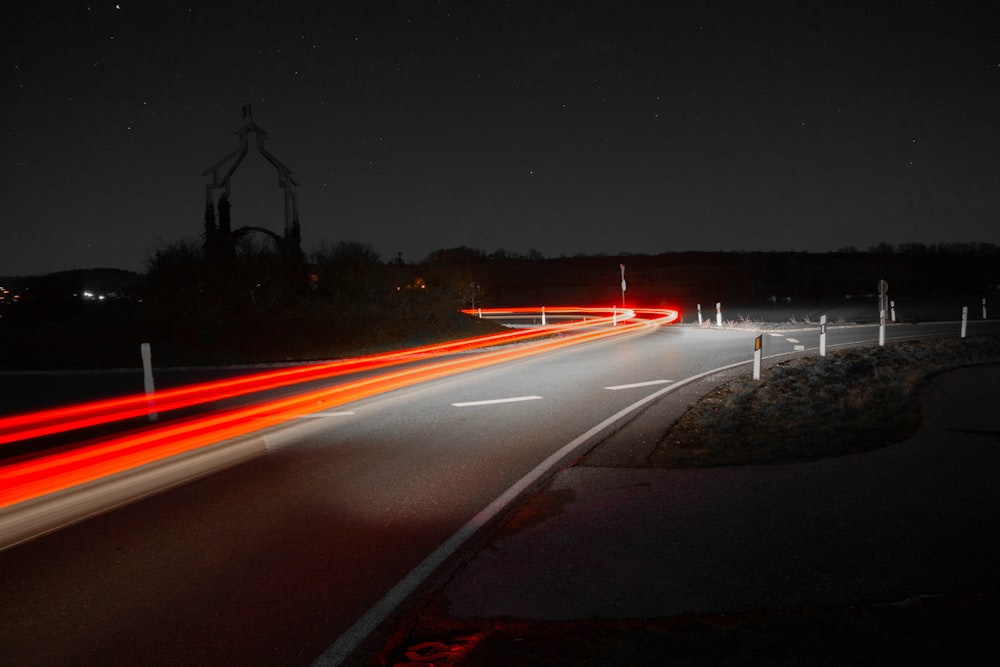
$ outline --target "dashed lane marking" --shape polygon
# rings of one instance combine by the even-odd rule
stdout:
[[[308,418],[322,418],[329,417],[348,416],[356,414],[354,411],[341,411],[339,412],[321,412],[313,413],[302,415],[298,418],[310,419]]]
[[[375,629],[381,623],[439,567],[477,532],[485,526],[522,493],[578,448],[605,429],[663,395],[715,373],[735,368],[751,363],[747,360],[709,370],[654,391],[605,419],[578,436],[553,453],[505,491],[465,524],[430,554],[377,602],[346,631],[313,663],[313,667],[340,666]]]
[[[663,379],[655,380],[635,383],[603,387],[608,390],[618,390],[636,388],[658,385],[671,383],[673,380]]]
[[[797,339],[793,338],[788,337],[790,338],[786,338],[787,341],[791,343],[796,344],[800,343],[801,342]]]
[[[497,404],[535,400],[539,400],[543,398],[540,396],[533,395],[529,396],[524,396],[495,399],[475,401],[461,402],[452,403],[451,405],[457,407],[464,407]]]

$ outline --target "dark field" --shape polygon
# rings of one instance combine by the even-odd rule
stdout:
[[[543,259],[489,256],[466,247],[438,252],[418,265],[385,264],[366,254],[331,257],[325,264],[304,266],[301,278],[289,278],[283,266],[253,258],[236,262],[231,272],[203,266],[197,271],[171,265],[143,275],[107,269],[74,271],[26,278],[4,277],[0,285],[20,287],[25,297],[17,303],[0,302],[0,370],[140,367],[139,343],[151,342],[156,366],[201,366],[315,360],[345,357],[484,333],[491,325],[457,313],[461,308],[553,305],[610,306],[622,304],[620,264],[626,265],[626,305],[678,308],[683,323],[696,322],[699,303],[706,319],[715,317],[718,302],[727,325],[771,323],[816,323],[824,313],[830,323],[878,321],[878,281],[886,279],[898,321],[958,320],[965,305],[971,318],[980,317],[983,299],[1000,299],[1000,255],[994,247],[975,246],[902,252],[777,253],[773,252],[721,253],[688,252],[657,255],[601,256]],[[105,301],[82,300],[84,292],[110,295]]]

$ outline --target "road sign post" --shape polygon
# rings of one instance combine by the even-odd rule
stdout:
[[[888,283],[884,279],[879,281],[878,287],[879,293],[879,319],[880,323],[879,332],[879,346],[885,346],[885,332],[888,304]]]
[[[151,347],[149,343],[141,343],[140,348],[142,362],[143,366],[144,388],[146,394],[148,398],[147,404],[150,409],[148,416],[149,421],[155,421],[158,416],[154,409],[155,403],[153,396],[155,390],[151,360]]]
[[[755,381],[760,380],[761,370],[762,344],[762,335],[758,335],[755,339],[754,344],[753,369],[753,378]]]
[[[621,279],[621,284],[622,302],[623,310],[625,307],[625,294],[626,290],[625,269],[625,265],[620,263]]]
[[[823,314],[820,319],[820,337],[819,352],[820,356],[826,356],[826,337],[827,315]]]

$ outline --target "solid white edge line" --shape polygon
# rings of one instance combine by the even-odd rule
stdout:
[[[506,398],[475,401],[451,403],[451,405],[457,407],[463,407],[498,404],[542,399],[541,396],[532,395],[530,396],[523,396]]]
[[[603,387],[607,390],[618,390],[644,387],[671,383],[673,380],[664,379],[656,380],[620,385]]]
[[[547,458],[510,487],[465,524],[419,564],[360,618],[312,664],[316,667],[335,667],[349,657],[372,632],[422,583],[474,534],[495,517],[510,503],[563,459],[602,430],[649,402],[665,394],[712,374],[751,363],[747,360],[703,372],[667,386],[650,394],[617,412],[569,442]]]

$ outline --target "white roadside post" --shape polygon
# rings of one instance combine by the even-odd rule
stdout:
[[[754,346],[753,367],[753,378],[755,381],[760,380],[761,370],[762,346],[762,334],[755,338]]]
[[[986,297],[982,298],[982,319],[985,320],[987,319]]]
[[[482,319],[482,311],[481,306],[478,310],[478,315],[479,319]]]
[[[697,313],[699,327],[703,322],[701,308],[701,303],[697,304]]]
[[[626,286],[625,273],[625,265],[620,263],[621,279],[622,305],[624,310],[626,304],[625,299]]]
[[[967,331],[968,307],[964,305],[962,310],[961,331],[961,338],[965,338]]]
[[[820,335],[819,352],[820,356],[826,356],[826,337],[827,315],[823,314],[820,319]]]
[[[147,403],[150,409],[148,416],[149,421],[156,421],[158,414],[153,410],[155,403],[152,397],[154,393],[154,384],[151,360],[151,348],[149,343],[141,343],[140,348],[143,366],[144,382],[144,388],[148,399]]]
[[[613,326],[617,326],[617,306],[613,306]]]
[[[879,290],[880,325],[879,330],[879,346],[885,346],[885,333],[887,313],[887,304],[888,282],[880,279],[878,288]]]
[[[895,323],[896,321],[896,314],[894,301],[890,301],[890,304],[891,322]]]
[[[721,302],[717,302],[716,305],[717,312],[716,319],[718,328],[719,327],[720,329],[722,325]]]
[[[546,318],[546,313],[544,305],[541,309],[541,323],[542,327],[547,325]]]

